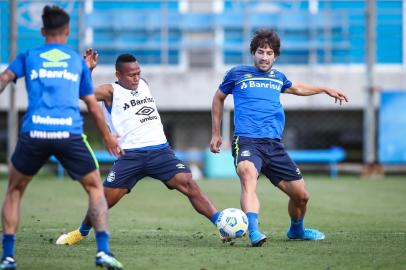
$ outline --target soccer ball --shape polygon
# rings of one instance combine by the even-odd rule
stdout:
[[[221,236],[222,237],[232,239],[241,237],[245,235],[247,231],[248,227],[248,219],[245,213],[239,209],[235,208],[227,208],[222,211],[219,216],[217,223],[217,227]]]

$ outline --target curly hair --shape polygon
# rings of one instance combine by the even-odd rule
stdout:
[[[261,29],[257,31],[256,31],[254,36],[251,41],[250,46],[250,50],[251,54],[255,54],[256,50],[261,47],[266,47],[267,45],[273,50],[275,55],[278,56],[280,55],[280,39],[278,35],[274,30],[270,29]]]

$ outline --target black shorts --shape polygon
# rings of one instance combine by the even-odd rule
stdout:
[[[238,163],[245,160],[251,161],[255,166],[259,174],[263,173],[276,187],[281,180],[291,181],[303,179],[299,169],[295,163],[290,157],[286,151],[282,142],[278,139],[262,138],[251,138],[236,136],[235,135],[232,146],[232,152],[234,159],[235,165],[237,168]]]
[[[11,162],[16,169],[23,174],[30,176],[35,175],[39,170],[49,159],[51,155],[55,156],[73,179],[77,180],[98,168],[98,164],[91,148],[86,139],[86,135],[68,134],[68,138],[55,138],[51,139],[47,138],[32,138],[29,133],[22,133],[19,137],[15,150],[11,158]]]
[[[172,149],[168,146],[161,149],[151,150],[129,150],[125,151],[125,154],[115,161],[104,183],[104,187],[115,188],[126,188],[130,192],[137,182],[143,178],[148,176],[159,180],[163,182],[166,182],[179,173],[190,173],[190,169],[180,160],[176,157]]]

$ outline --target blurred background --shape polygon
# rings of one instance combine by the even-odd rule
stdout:
[[[201,170],[205,166],[202,154],[209,145],[211,137],[211,100],[226,71],[235,65],[252,63],[248,47],[253,33],[260,28],[274,28],[281,37],[281,54],[273,68],[283,71],[290,80],[329,86],[343,90],[349,96],[350,102],[339,107],[329,96],[298,97],[291,95],[282,95],[282,102],[286,112],[285,145],[289,150],[331,149],[338,146],[346,152],[342,169],[371,164],[396,165],[397,170],[402,170],[406,160],[406,73],[405,35],[406,31],[406,0],[384,0],[378,1],[356,0],[346,1],[342,0],[322,1],[317,0],[273,1],[249,0],[185,0],[103,1],[92,0],[64,1],[0,1],[0,61],[2,70],[6,68],[14,51],[18,53],[43,43],[40,33],[42,7],[47,4],[56,4],[64,8],[71,16],[71,32],[68,45],[82,53],[90,46],[98,51],[100,64],[94,73],[94,84],[114,82],[114,60],[120,53],[132,53],[137,57],[142,69],[142,77],[148,81],[160,112],[167,137],[173,147],[182,157],[196,163]],[[19,80],[14,91],[6,90],[0,97],[0,163],[7,163],[7,150],[16,133],[12,131],[17,125],[13,113],[20,119],[28,105],[23,80]],[[233,133],[233,108],[232,97],[228,97],[225,108],[223,126],[223,135],[226,150]],[[91,119],[86,119],[85,129],[93,148],[103,149],[102,142]]]

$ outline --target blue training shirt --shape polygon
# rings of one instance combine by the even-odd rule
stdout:
[[[276,138],[281,139],[284,127],[285,118],[283,108],[280,102],[280,94],[292,86],[292,82],[286,78],[284,74],[274,69],[264,73],[253,66],[238,66],[233,68],[226,74],[224,79],[218,88],[225,94],[233,94],[234,98],[234,115],[235,135],[239,136],[255,138]]]
[[[26,89],[28,94],[28,109],[23,119],[21,132],[38,131],[65,131],[75,134],[82,134],[83,130],[83,120],[79,108],[79,97],[86,96],[94,93],[89,69],[83,59],[73,50],[63,44],[46,44],[41,46],[27,51],[18,55],[8,68],[11,71],[15,74],[17,79],[25,76]]]

